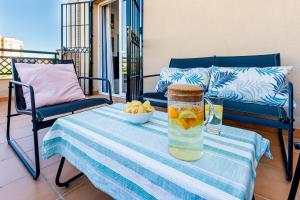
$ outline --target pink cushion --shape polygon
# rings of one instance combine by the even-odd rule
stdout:
[[[37,108],[47,106],[79,100],[86,98],[81,88],[80,87],[74,68],[73,64],[38,64],[16,63],[16,68],[20,78],[23,83],[29,84],[33,87],[35,95],[35,104]],[[23,86],[23,91],[26,103],[26,109],[31,109],[31,103],[29,90]]]

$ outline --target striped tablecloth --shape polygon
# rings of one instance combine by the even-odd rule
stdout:
[[[178,160],[169,155],[167,148],[168,141],[167,134],[168,130],[166,113],[156,111],[150,121],[143,125],[134,125],[125,120],[122,113],[123,104],[115,104],[113,105],[79,113],[58,119],[43,139],[43,158],[49,158],[58,154],[65,157],[69,162],[85,174],[95,186],[116,199],[237,199],[252,199],[256,174],[256,167],[263,154],[272,157],[269,148],[269,141],[254,132],[226,126],[222,126],[222,135],[218,136],[204,133],[204,155],[199,161],[187,162]]]

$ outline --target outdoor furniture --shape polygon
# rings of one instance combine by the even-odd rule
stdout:
[[[281,146],[282,154],[284,162],[287,180],[291,181],[293,174],[293,133],[294,129],[293,124],[294,120],[293,113],[293,84],[289,81],[288,86],[289,97],[288,102],[288,107],[286,110],[282,107],[268,106],[249,103],[244,103],[225,100],[223,104],[224,108],[224,119],[233,120],[248,123],[252,123],[277,128]],[[213,65],[223,67],[257,67],[280,66],[280,54],[271,54],[267,55],[237,56],[231,56],[225,57],[216,56],[200,58],[172,58],[168,67],[179,68],[193,68],[202,67],[207,68]],[[167,107],[167,99],[164,93],[149,92],[145,93],[140,92],[141,94],[139,98],[140,101],[150,100],[152,105],[162,107]],[[288,130],[288,143],[287,150],[286,152],[282,130]],[[159,74],[155,74],[153,75],[149,75],[143,76],[140,80],[140,85],[142,85],[144,78],[159,76]]]
[[[71,102],[37,108],[36,109],[35,103],[34,88],[30,85],[21,82],[17,71],[14,63],[30,63],[34,64],[36,61],[33,59],[22,58],[12,59],[13,81],[12,79],[9,83],[8,109],[7,112],[7,130],[6,135],[8,144],[14,151],[26,168],[30,173],[35,180],[39,177],[40,171],[39,151],[38,138],[38,130],[51,126],[55,121],[57,119],[52,117],[63,114],[68,114],[78,110],[100,105],[105,104],[112,104],[112,99],[109,81],[107,79],[90,77],[78,77],[78,80],[84,79],[104,81],[107,83],[109,90],[109,99],[103,98],[87,98],[82,100]],[[19,147],[13,140],[10,135],[10,121],[11,117],[17,116],[23,114],[32,116],[34,150],[35,164],[35,168],[34,170],[26,159],[23,152]],[[24,99],[22,87],[28,88],[30,92],[31,104],[31,109],[26,109],[25,99]],[[69,64],[74,62],[71,60],[60,61],[55,59],[51,60],[48,59],[48,63],[57,64],[57,63],[64,64]],[[14,99],[16,114],[12,114],[11,111],[12,91],[14,90],[15,95]],[[56,77],[59,78],[64,78],[62,77]],[[51,117],[51,119],[47,118]]]
[[[123,115],[124,104],[114,104],[68,116],[58,119],[43,139],[43,157],[47,159],[55,155],[62,155],[56,178],[56,185],[61,186],[67,186],[79,177],[85,174],[94,185],[111,196],[115,199],[233,199],[252,199],[256,173],[255,171],[260,159],[264,154],[270,157],[269,141],[263,138],[255,132],[231,127],[223,126],[221,136],[204,133],[204,154],[200,160],[191,162],[177,160],[168,153],[168,124],[167,113],[156,111],[148,123],[138,125],[128,122]],[[65,158],[82,173],[64,182],[59,181]]]
[[[300,155],[299,155],[297,164],[294,177],[293,178],[293,179],[289,195],[288,200],[293,200],[295,199],[298,188],[299,183],[300,179]],[[300,142],[296,142],[294,146],[298,151],[300,148]]]

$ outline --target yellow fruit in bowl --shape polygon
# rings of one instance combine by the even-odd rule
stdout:
[[[154,109],[151,105],[149,101],[146,101],[143,103],[139,101],[135,100],[131,101],[133,102],[127,102],[126,106],[125,104],[124,112],[134,114],[140,114],[149,113],[154,111]]]
[[[133,100],[135,101],[129,102],[127,103],[124,108],[124,115],[125,119],[132,123],[137,124],[141,124],[145,123],[149,121],[153,114],[154,109],[151,105],[149,101],[147,101],[143,103],[139,101]]]

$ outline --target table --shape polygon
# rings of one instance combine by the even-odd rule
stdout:
[[[168,140],[167,113],[155,111],[149,123],[141,125],[130,124],[122,115],[124,104],[114,104],[109,106],[102,107],[68,116],[58,119],[43,139],[43,157],[47,159],[55,155],[60,155],[66,158],[70,163],[87,176],[94,186],[110,195],[116,199],[252,199],[256,174],[256,168],[260,159],[264,154],[271,159],[270,142],[255,132],[226,126],[222,127],[221,136],[204,133],[204,154],[200,160],[192,162],[187,162],[175,159],[168,152],[167,146]]]

